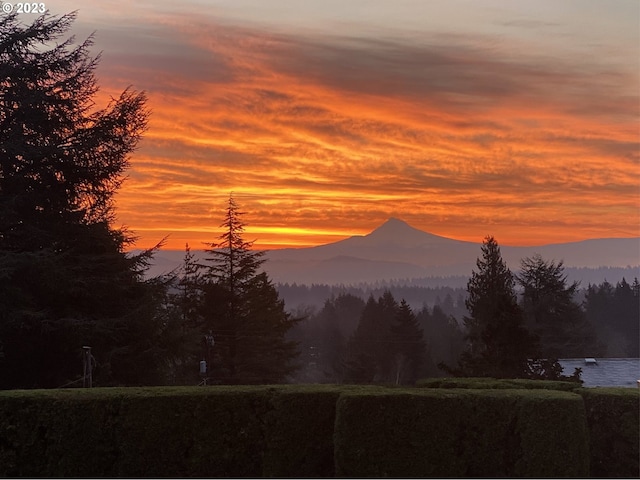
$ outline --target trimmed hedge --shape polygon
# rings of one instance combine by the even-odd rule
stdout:
[[[0,392],[0,476],[93,477],[262,477],[401,476],[587,476],[589,465],[587,424],[590,430],[591,474],[599,476],[638,476],[638,392],[634,389],[577,389],[581,395],[551,390],[389,388],[366,386],[290,386],[177,387],[10,391]]]
[[[272,410],[266,417],[266,442],[263,463],[263,477],[334,477],[334,445],[333,438],[337,399],[343,389],[333,386],[291,386],[281,388],[271,402]]]
[[[590,474],[595,477],[640,477],[640,390],[633,388],[582,388],[577,383],[567,382],[517,379],[467,378],[435,378],[420,380],[417,386],[425,388],[485,388],[500,389],[509,388],[550,389],[572,391],[581,395],[584,401],[590,438]]]
[[[344,389],[333,386],[234,387],[117,388],[70,390],[10,391],[0,392],[0,476],[147,477],[189,477],[334,476],[333,431],[337,398]]]
[[[187,390],[173,389],[156,395],[152,389],[140,391],[139,395],[122,398],[116,440],[119,451],[116,476],[139,477],[187,477],[198,476],[231,477],[260,476],[262,472],[262,456],[264,449],[263,419],[267,412],[271,391],[266,388],[259,389],[243,387],[219,389],[214,396],[204,389],[192,388]]]
[[[640,477],[640,393],[638,389],[624,388],[588,388],[580,391],[585,403],[588,427],[590,432],[591,472],[592,476],[601,477],[625,477],[636,478]]]
[[[337,476],[382,477],[409,477],[556,476],[583,477],[589,474],[588,439],[583,401],[580,396],[566,392],[513,390],[416,390],[403,392],[378,389],[364,393],[350,392],[341,395],[338,401],[335,440]]]
[[[259,417],[266,411],[270,389],[218,388],[213,396],[208,389],[195,388],[141,388],[41,391],[0,394],[0,476],[157,476],[161,477],[204,476],[260,476],[264,437]]]
[[[456,377],[454,378],[435,378],[423,379],[416,382],[416,387],[423,388],[460,388],[483,389],[541,389],[566,391],[571,392],[581,387],[580,383],[575,382],[542,380],[516,379],[499,379],[483,377],[460,378]]]

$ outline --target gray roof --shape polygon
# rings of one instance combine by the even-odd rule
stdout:
[[[637,387],[640,379],[640,358],[596,358],[594,363],[584,358],[577,359],[560,359],[559,362],[562,366],[564,375],[571,375],[575,368],[582,368],[582,373],[581,377],[585,387]]]

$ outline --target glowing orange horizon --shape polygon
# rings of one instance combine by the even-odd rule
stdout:
[[[286,230],[288,228],[268,227],[257,227],[247,226],[244,235],[245,240],[253,243],[253,250],[273,250],[289,248],[308,248],[332,243],[352,237],[366,235],[384,222],[378,222],[367,229],[351,230],[329,233],[309,232],[296,228],[289,234],[273,231]],[[458,231],[436,231],[419,228],[423,231],[448,238],[480,244],[487,235],[495,236],[500,245],[507,246],[540,246],[555,243],[563,243],[576,242],[594,238],[635,238],[639,236],[627,231],[603,232],[593,229],[593,234],[587,237],[579,235],[570,235],[549,238],[545,233],[529,237],[524,242],[516,227],[511,229],[502,229],[502,234],[498,235],[490,228],[476,234],[469,234],[464,232],[464,228]],[[137,242],[131,249],[151,248],[164,239],[162,249],[169,250],[184,250],[186,243],[193,250],[205,250],[209,244],[218,242],[224,231],[220,228],[184,229],[184,230],[160,228],[147,228],[132,232],[151,242]]]

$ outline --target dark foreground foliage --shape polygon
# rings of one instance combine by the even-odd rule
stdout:
[[[33,388],[56,387],[77,379],[82,370],[82,345],[93,346],[102,385],[154,383],[163,380],[156,374],[167,357],[163,344],[164,324],[159,313],[164,288],[160,281],[142,279],[153,250],[129,256],[124,250],[135,239],[124,229],[113,228],[113,199],[147,123],[146,94],[127,90],[101,110],[92,103],[98,87],[95,75],[98,59],[89,54],[92,38],[74,46],[72,37],[64,39],[75,18],[75,13],[58,17],[44,15],[25,26],[16,14],[0,17],[0,388]]]

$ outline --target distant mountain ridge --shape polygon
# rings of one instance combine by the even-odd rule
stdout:
[[[428,277],[470,275],[481,252],[481,242],[475,243],[446,238],[416,229],[400,219],[391,218],[367,235],[350,237],[333,243],[307,248],[293,248],[267,251],[264,268],[275,282],[306,284],[351,284]],[[527,247],[501,246],[502,255],[511,270],[518,270],[522,258],[529,257],[537,253],[547,260],[563,260],[566,267],[635,267],[640,265],[640,237],[630,238],[609,238]],[[154,275],[168,271],[179,266],[184,255],[182,251],[162,250],[156,256],[150,274]],[[201,256],[203,252],[193,251],[196,255]]]

